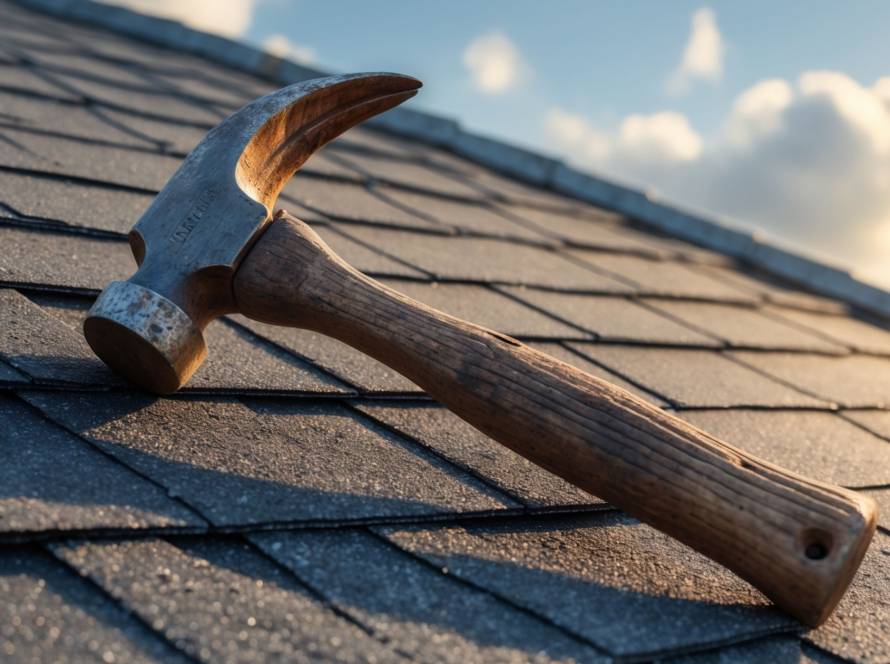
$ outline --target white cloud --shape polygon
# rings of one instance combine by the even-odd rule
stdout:
[[[501,94],[516,86],[528,70],[515,44],[505,35],[498,30],[475,38],[465,49],[463,55],[463,62],[470,74],[475,87],[480,91],[487,94]]]
[[[301,63],[306,64],[314,62],[317,56],[315,49],[308,46],[293,43],[285,36],[281,34],[275,34],[270,36],[263,41],[263,47],[268,53],[284,58],[289,58]]]
[[[740,146],[762,138],[767,134],[780,128],[782,114],[792,101],[793,91],[790,85],[782,79],[770,79],[759,82],[741,94],[736,100],[727,124],[727,133],[729,140]]]
[[[590,124],[586,119],[579,115],[571,114],[559,108],[551,108],[545,116],[545,133],[559,146],[567,148],[578,155],[581,161],[589,163],[598,163],[606,157],[610,149],[609,138]]]
[[[572,114],[558,108],[552,108],[545,117],[544,130],[555,146],[576,163],[638,180],[657,175],[664,167],[677,162],[686,162],[697,159],[702,151],[702,139],[682,114],[671,111],[664,111],[648,115],[634,114],[625,118],[613,137],[594,126],[581,116]]]
[[[664,111],[648,115],[635,114],[627,117],[621,124],[616,151],[619,157],[633,160],[667,162],[694,160],[701,155],[702,143],[700,136],[693,130],[685,116],[676,112]]]
[[[721,78],[723,70],[723,55],[724,51],[723,38],[717,25],[715,13],[709,8],[701,8],[694,13],[691,20],[691,29],[681,63],[668,79],[668,91],[674,94],[680,94],[688,90],[692,82],[697,79],[715,81]]]
[[[177,20],[195,28],[229,37],[237,37],[243,34],[250,25],[256,0],[104,0],[109,3],[125,6],[139,12]]]
[[[721,133],[705,144],[683,116],[675,113],[628,116],[610,136],[577,118],[582,134],[566,132],[560,142],[548,118],[544,128],[569,159],[647,189],[657,188],[668,200],[753,224],[793,244],[854,267],[862,275],[890,283],[890,78],[866,86],[837,71],[810,71],[793,83],[778,79],[764,80],[738,95]],[[572,141],[596,131],[609,147],[594,159],[584,145],[574,146]]]

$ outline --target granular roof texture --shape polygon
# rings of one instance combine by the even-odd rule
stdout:
[[[0,661],[11,662],[86,661],[600,662],[660,659],[687,662],[890,662],[890,521],[886,516],[851,590],[825,626],[809,631],[772,607],[757,591],[719,566],[499,446],[431,401],[418,387],[375,361],[315,333],[265,326],[235,315],[209,327],[210,360],[178,396],[161,400],[133,389],[94,358],[78,330],[87,308],[106,282],[134,270],[125,234],[194,143],[222,117],[274,86],[218,64],[0,2]],[[651,231],[635,220],[511,180],[432,146],[358,127],[314,157],[287,187],[279,203],[312,224],[333,248],[358,268],[421,301],[505,332],[619,385],[744,449],[801,473],[865,492],[890,511],[890,337],[887,324],[789,283],[779,283],[731,260]]]

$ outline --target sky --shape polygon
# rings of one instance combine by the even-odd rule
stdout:
[[[458,119],[465,128],[561,158],[593,174],[654,193],[666,202],[763,233],[764,237],[852,271],[865,280],[890,288],[890,38],[890,3],[883,1],[733,2],[550,0],[453,0],[449,2],[372,0],[113,0],[140,10],[175,18],[200,29],[223,34],[332,72],[385,70],[414,75],[426,84],[412,106]]]

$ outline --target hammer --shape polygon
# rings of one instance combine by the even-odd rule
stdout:
[[[336,338],[394,368],[482,432],[541,466],[672,536],[732,570],[797,619],[815,627],[828,617],[852,580],[875,530],[878,509],[870,498],[848,490],[807,479],[740,451],[621,389],[496,332],[434,310],[372,280],[341,260],[304,222],[272,209],[285,182],[316,150],[348,128],[413,96],[422,83],[404,75],[372,73],[335,76],[296,83],[253,101],[211,130],[188,156],[128,235],[139,270],[128,280],[111,282],[96,300],[83,327],[90,346],[103,361],[137,385],[157,394],[172,394],[186,382],[207,355],[202,331],[213,318],[235,311],[262,322],[310,329]]]

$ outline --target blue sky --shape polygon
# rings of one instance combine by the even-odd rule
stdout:
[[[890,2],[873,2],[691,2],[556,0],[549,2],[513,0],[431,2],[282,0],[118,0],[144,11],[162,12],[199,27],[263,46],[330,71],[390,70],[418,76],[426,85],[413,105],[459,119],[466,128],[561,157],[597,174],[654,191],[672,202],[766,232],[771,237],[890,286],[890,49]]]

